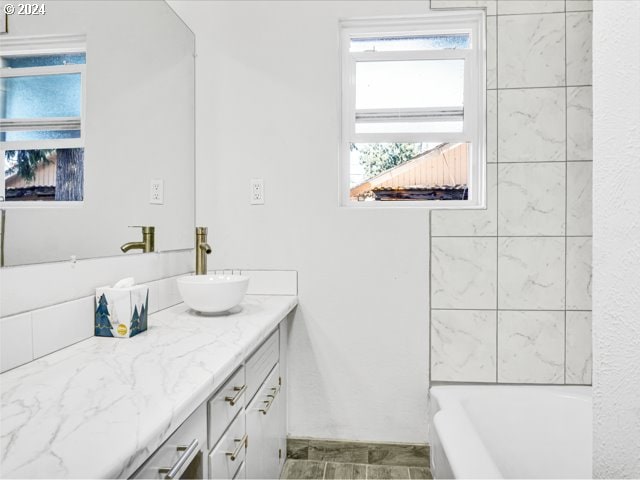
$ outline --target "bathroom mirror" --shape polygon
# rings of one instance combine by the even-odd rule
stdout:
[[[2,58],[0,100],[1,119],[0,148],[5,169],[0,192],[0,207],[4,212],[2,239],[5,266],[133,254],[141,251],[121,252],[121,244],[142,239],[140,225],[155,226],[155,252],[193,248],[194,216],[194,73],[195,37],[165,1],[92,1],[88,2],[49,0],[37,14],[8,16],[8,33],[0,34],[0,54]]]

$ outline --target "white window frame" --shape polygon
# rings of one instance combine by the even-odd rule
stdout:
[[[421,16],[342,20],[340,26],[341,75],[342,95],[342,122],[340,164],[340,206],[358,208],[413,208],[418,207],[432,209],[486,209],[486,64],[485,13],[481,11],[435,12]],[[356,120],[355,98],[356,88],[355,77],[356,61],[408,60],[427,60],[431,59],[461,59],[465,61],[464,95],[464,119],[462,132],[430,133],[355,133]],[[379,201],[351,201],[350,196],[350,144],[355,143],[428,143],[433,142],[468,143],[470,147],[469,184],[469,200]],[[351,39],[390,35],[395,36],[441,34],[470,33],[472,40],[472,47],[468,49],[451,49],[414,51],[350,52]],[[442,108],[432,113],[446,117],[459,116],[459,109]],[[410,114],[413,109],[402,109]],[[422,112],[428,109],[415,109]]]
[[[79,74],[81,83],[81,117],[71,117],[3,120],[3,127],[4,131],[47,130],[80,130],[80,137],[67,139],[22,140],[4,142],[0,142],[0,159],[2,166],[2,171],[0,177],[0,205],[4,208],[80,207],[84,201],[63,202],[59,201],[17,202],[4,202],[5,183],[4,172],[4,151],[10,150],[56,149],[61,148],[85,148],[86,92],[86,64],[71,64],[66,65],[18,68],[12,69],[0,68],[0,78],[68,74]],[[0,44],[0,57],[11,56],[27,56],[76,54],[86,53],[86,37],[83,33],[78,35],[57,35],[14,37],[3,38]]]

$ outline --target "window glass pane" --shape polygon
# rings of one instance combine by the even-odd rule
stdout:
[[[5,142],[14,141],[37,140],[56,139],[67,139],[80,138],[81,134],[80,130],[61,130],[57,131],[49,130],[47,131],[13,131],[0,133],[0,141],[7,141]]]
[[[469,153],[469,145],[465,143],[448,144],[418,143],[376,143],[372,144],[351,144],[350,169],[350,197],[352,201],[463,200],[468,199]]]
[[[1,88],[5,91],[4,105],[0,105],[2,112],[2,118],[33,118],[56,117],[79,117],[81,113],[81,74],[57,74],[55,75],[44,75],[2,78]]]
[[[2,194],[6,201],[83,201],[84,171],[84,148],[79,148],[67,149],[35,150],[17,150],[4,152],[5,190]]]
[[[434,121],[432,122],[357,122],[355,128],[356,133],[431,133],[454,132],[463,132],[463,121],[452,121],[448,122],[440,121]]]
[[[464,60],[455,60],[425,60],[357,62],[356,67],[356,109],[397,108],[445,107],[463,106],[464,80]]]
[[[25,68],[30,67],[53,66],[75,64],[86,64],[86,53],[77,53],[75,54],[53,55],[25,56],[6,56],[2,57],[2,68]]]
[[[440,34],[416,36],[397,36],[362,38],[352,38],[350,44],[350,52],[377,51],[413,51],[426,50],[449,49],[466,49],[470,48],[470,35],[466,33],[460,34]]]

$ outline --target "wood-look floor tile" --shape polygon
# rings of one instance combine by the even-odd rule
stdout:
[[[287,438],[287,458],[306,460],[308,459],[309,439],[303,439]]]
[[[355,442],[329,441],[318,440],[310,440],[309,445],[309,452],[308,459],[318,461],[340,462],[351,463],[359,463],[366,464],[368,461],[368,448],[367,444]]]
[[[409,480],[409,467],[378,465],[367,465],[367,480]]]
[[[425,467],[429,467],[429,447],[426,445],[400,445],[381,444],[377,445],[369,445],[368,454],[368,463],[372,465],[391,465],[402,466]]]
[[[324,476],[325,480],[362,480],[366,479],[366,465],[362,464],[327,462]]]
[[[410,480],[429,480],[433,478],[429,468],[417,467],[409,467]]]
[[[321,462],[304,460],[288,459],[285,463],[281,477],[281,479],[291,479],[322,480],[324,475],[325,466],[326,462]]]

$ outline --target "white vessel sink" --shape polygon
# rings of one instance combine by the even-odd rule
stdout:
[[[209,313],[224,312],[238,305],[242,300],[247,290],[250,277],[237,275],[209,275],[193,275],[181,277],[177,279],[179,291],[184,302],[192,309],[200,312]]]

